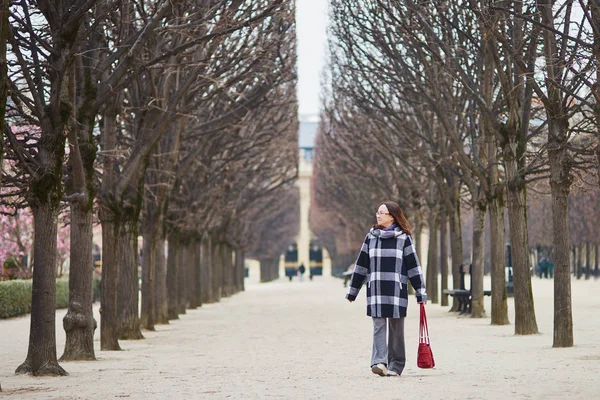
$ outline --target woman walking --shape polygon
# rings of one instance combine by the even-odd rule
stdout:
[[[408,280],[416,291],[417,303],[426,303],[427,298],[423,273],[413,243],[411,228],[400,207],[395,202],[385,202],[380,205],[376,214],[377,222],[366,236],[356,262],[346,297],[351,303],[355,300],[364,282],[367,281],[367,315],[373,319],[373,343],[371,363],[371,372],[383,376],[400,376],[406,363],[404,335],[404,323],[408,302]],[[386,338],[386,322],[389,329],[389,338]]]

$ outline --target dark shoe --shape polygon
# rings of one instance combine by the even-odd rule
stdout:
[[[374,364],[371,368],[371,371],[375,374],[382,376],[387,376],[388,372],[387,368],[384,363],[379,363],[375,365]]]

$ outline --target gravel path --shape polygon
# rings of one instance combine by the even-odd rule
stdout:
[[[29,324],[28,317],[0,321],[0,398],[17,399],[267,399],[351,399],[358,398],[397,399],[417,398],[430,399],[590,399],[600,397],[600,382],[597,378],[600,362],[600,281],[572,281],[576,347],[565,349],[552,349],[552,281],[533,278],[537,320],[541,335],[513,336],[514,326],[489,326],[490,318],[478,319],[460,317],[437,305],[428,304],[430,334],[437,367],[432,370],[421,370],[416,367],[418,312],[415,299],[411,299],[406,324],[407,366],[401,378],[383,378],[370,373],[371,321],[366,316],[364,294],[352,305],[344,300],[345,290],[340,280],[328,277],[316,277],[314,281],[301,282],[282,280],[264,285],[248,279],[245,292],[187,313],[167,326],[158,326],[156,332],[144,332],[145,340],[120,342],[124,352],[101,352],[96,338],[98,362],[70,362],[61,364],[71,375],[61,378],[17,376],[12,373],[26,356]],[[62,354],[65,336],[59,324],[65,311],[58,311],[57,328],[58,355]],[[510,319],[514,322],[512,297],[509,301]],[[486,310],[490,310],[489,300],[486,296]]]

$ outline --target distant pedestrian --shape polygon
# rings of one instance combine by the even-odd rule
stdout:
[[[346,298],[351,302],[355,300],[364,282],[367,281],[367,315],[372,317],[374,331],[371,364],[371,371],[381,376],[400,376],[406,364],[404,332],[404,324],[408,303],[408,280],[416,291],[417,302],[426,304],[427,300],[425,282],[413,242],[411,228],[400,207],[394,202],[383,202],[376,213],[377,222],[366,236],[355,264]],[[386,337],[386,324],[389,330],[389,338]]]
[[[299,279],[301,282],[304,280],[304,276],[306,269],[303,263],[301,263],[298,269],[298,273]]]

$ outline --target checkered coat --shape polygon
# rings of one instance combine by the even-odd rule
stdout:
[[[405,317],[408,303],[408,280],[416,291],[417,302],[423,302],[427,301],[425,282],[422,271],[411,236],[397,227],[393,230],[387,231],[373,228],[366,236],[356,262],[346,298],[350,300],[355,300],[364,282],[367,281],[367,315],[373,317],[396,318]]]

